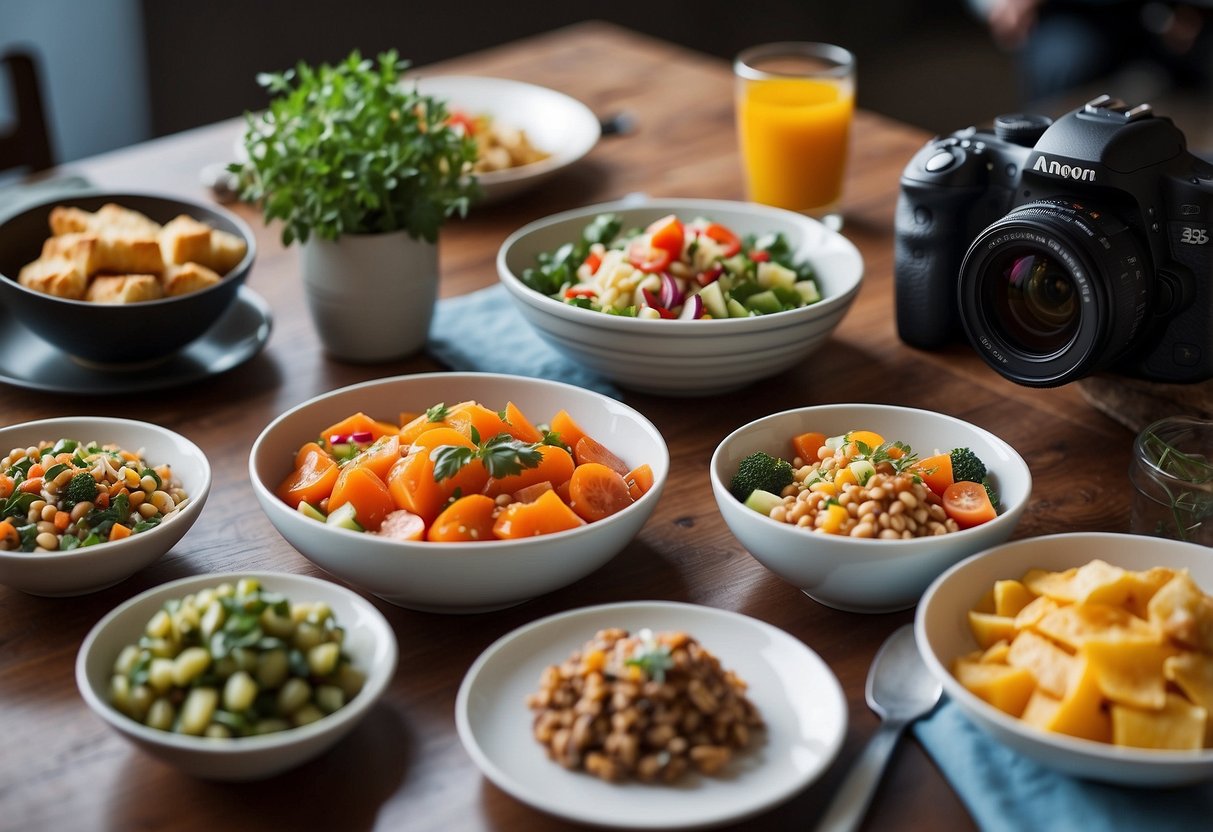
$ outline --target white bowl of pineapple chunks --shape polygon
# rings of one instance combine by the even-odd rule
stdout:
[[[975,724],[1006,745],[1042,764],[1077,777],[1133,786],[1172,786],[1213,778],[1213,595],[1213,558],[1207,548],[1178,541],[1112,533],[1073,533],[1026,539],[1002,545],[964,560],[943,574],[926,590],[915,621],[917,642],[927,664],[948,695]]]

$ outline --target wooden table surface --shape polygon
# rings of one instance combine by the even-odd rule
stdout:
[[[496,638],[534,619],[580,606],[635,599],[687,601],[745,613],[786,629],[819,653],[837,673],[848,697],[850,720],[841,756],[818,783],[745,828],[797,829],[812,825],[878,722],[863,701],[864,680],[876,649],[912,612],[870,616],[842,613],[820,606],[755,562],[727,530],[714,504],[706,472],[711,451],[731,429],[768,413],[812,404],[869,401],[941,410],[991,430],[1020,450],[1032,469],[1035,490],[1016,537],[1079,530],[1127,531],[1129,432],[1085,404],[1076,389],[1034,390],[1013,385],[991,371],[965,346],[930,354],[909,349],[896,336],[892,311],[893,215],[900,171],[927,135],[865,111],[856,117],[844,208],[846,234],[862,250],[867,274],[857,301],[831,340],[805,365],[714,406],[630,393],[624,399],[654,421],[670,445],[672,476],[660,504],[636,540],[610,564],[570,587],[506,611],[462,617],[418,613],[375,601],[394,627],[400,646],[399,669],[385,697],[358,729],[329,753],[291,773],[257,784],[226,785],[192,780],[131,747],[88,711],[74,686],[74,656],[85,633],[109,609],[148,587],[189,574],[246,569],[322,574],[280,537],[256,505],[245,474],[249,445],[274,415],[319,393],[370,378],[442,369],[426,355],[387,365],[360,366],[334,362],[322,354],[302,301],[297,249],[285,249],[252,208],[235,207],[256,230],[260,254],[248,284],[274,308],[274,329],[266,350],[243,366],[185,389],[96,399],[35,392],[0,385],[0,422],[92,413],[150,420],[185,434],[208,454],[214,473],[213,495],[196,525],[162,561],[109,590],[73,599],[46,599],[0,589],[0,829],[36,829],[555,829],[565,825],[516,801],[483,778],[458,741],[452,714],[456,692],[467,666]],[[537,83],[571,94],[603,116],[625,110],[637,119],[635,133],[603,139],[588,158],[538,192],[475,212],[444,230],[440,250],[443,297],[493,284],[496,248],[512,229],[556,211],[642,192],[656,196],[743,199],[733,120],[731,73],[726,63],[603,24],[586,24],[427,68],[423,72],[493,75]],[[235,119],[73,164],[66,169],[106,188],[159,190],[206,200],[197,175],[204,164],[227,161],[241,122]],[[909,740],[897,752],[866,821],[868,829],[965,829],[974,823],[919,744]]]

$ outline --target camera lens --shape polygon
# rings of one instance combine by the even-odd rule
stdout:
[[[1070,343],[1078,330],[1079,310],[1078,290],[1064,266],[1047,254],[1014,248],[999,254],[997,263],[991,264],[992,277],[985,284],[985,304],[1003,331],[1030,352],[1041,355],[1055,354]]]
[[[1086,207],[1065,199],[1050,199],[1017,207],[980,234],[969,249],[961,269],[959,299],[960,318],[973,347],[999,373],[1020,384],[1042,387],[1060,385],[1104,368],[1130,349],[1143,321],[1149,297],[1144,258],[1130,229],[1108,211]]]

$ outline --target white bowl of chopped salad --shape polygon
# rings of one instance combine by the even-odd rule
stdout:
[[[116,584],[159,559],[183,537],[199,516],[211,488],[211,469],[203,452],[187,438],[160,426],[132,420],[104,417],[67,417],[26,422],[0,429],[0,502],[0,584],[35,595],[70,596],[97,591]]]
[[[736,389],[791,368],[824,344],[857,295],[863,272],[863,260],[853,243],[808,216],[752,203],[694,199],[657,199],[639,204],[620,201],[576,209],[533,222],[511,235],[498,251],[498,274],[525,319],[553,348],[621,385],[639,391],[671,395],[707,395]]]
[[[738,428],[719,444],[709,465],[713,492],[726,524],[748,552],[763,565],[823,605],[852,612],[882,613],[913,607],[935,577],[965,557],[1003,543],[1014,530],[1030,498],[1032,477],[1026,462],[1009,444],[978,426],[939,412],[877,404],[838,404],[802,408],[773,414]]]

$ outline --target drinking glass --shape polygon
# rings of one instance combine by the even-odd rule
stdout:
[[[755,46],[740,53],[734,61],[737,130],[750,200],[819,217],[836,214],[842,191],[855,96],[855,59],[851,52],[838,46],[823,43],[787,42]]]
[[[1130,468],[1130,477],[1135,489],[1131,519],[1131,532],[1213,545],[1213,421],[1188,417],[1169,417],[1149,425],[1136,437]]]

